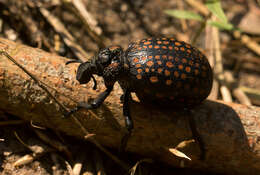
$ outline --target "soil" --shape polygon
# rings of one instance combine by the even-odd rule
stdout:
[[[7,175],[35,174],[44,175],[52,174],[56,175],[63,174],[61,175],[71,174],[71,170],[69,165],[73,166],[79,158],[83,163],[83,167],[80,173],[91,171],[95,174],[98,172],[100,161],[96,160],[101,157],[106,174],[126,174],[121,168],[89,143],[78,140],[59,133],[59,135],[53,131],[47,131],[50,137],[61,142],[69,151],[72,156],[54,148],[47,143],[43,142],[34,131],[35,129],[30,123],[10,124],[1,125],[1,121],[6,121],[20,120],[17,116],[13,116],[9,114],[0,113],[0,174]],[[201,25],[196,21],[186,21],[187,28],[179,19],[168,16],[163,11],[167,9],[182,9],[196,11],[183,1],[147,0],[124,1],[118,0],[112,0],[108,1],[102,0],[82,0],[86,8],[98,23],[98,25],[102,30],[102,40],[106,46],[111,45],[120,45],[126,49],[129,43],[132,41],[152,36],[158,37],[163,36],[171,36],[189,43],[194,36]],[[30,0],[15,2],[15,0],[0,0],[0,36],[35,47],[40,45],[35,38],[40,30],[51,45],[51,47],[57,54],[72,58],[76,57],[71,51],[69,47],[65,45],[52,27],[40,13],[38,9]],[[220,37],[223,44],[221,48],[223,53],[225,69],[233,72],[239,85],[260,90],[260,80],[259,82],[260,68],[259,55],[255,54],[243,45],[233,38],[231,32],[223,31]],[[89,35],[77,15],[73,14],[73,9],[68,4],[58,1],[46,1],[42,0],[41,3],[50,12],[61,20],[66,27],[72,34],[76,41],[88,54],[93,55],[98,51],[100,47]],[[189,175],[202,174],[213,174],[198,172],[194,170],[177,169],[155,161],[152,163],[142,163],[135,174],[185,174]],[[231,1],[222,1],[223,7],[229,19],[234,25],[238,25],[243,16],[249,11],[249,4],[253,4],[243,0],[233,0]],[[32,155],[33,151],[31,150],[33,146],[38,146],[45,149],[46,152],[38,156],[30,163],[19,166],[14,166],[14,163],[25,155]],[[139,160],[145,158],[125,153],[119,156],[125,161],[133,165]],[[27,28],[28,26],[23,18],[23,14],[26,20],[29,16],[39,25],[35,33],[31,33]],[[201,48],[205,48],[204,41],[205,32],[200,35],[196,47]],[[49,51],[53,51],[49,47],[42,43],[40,48]],[[54,49],[55,42],[60,41],[60,48]],[[114,154],[118,154],[116,150],[111,150]],[[96,149],[97,155],[91,152]],[[253,57],[255,61],[249,60]],[[58,41],[54,39],[58,37]],[[253,37],[256,35],[249,35]]]

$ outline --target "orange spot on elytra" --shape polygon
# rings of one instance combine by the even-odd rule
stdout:
[[[141,67],[141,64],[136,64],[135,67],[137,68]]]
[[[187,63],[187,59],[183,58],[182,61],[182,63]]]
[[[167,38],[163,37],[162,40],[167,40]]]
[[[183,69],[183,65],[181,63],[179,66],[178,64],[178,69],[182,70]]]
[[[142,50],[142,47],[139,47],[138,50]]]
[[[150,80],[153,84],[154,83],[158,82],[158,78],[156,76],[152,76],[151,78],[150,76]]]
[[[173,60],[173,56],[168,56],[169,61],[170,60]]]
[[[162,55],[162,58],[165,59],[167,58],[167,55]]]
[[[162,46],[162,49],[167,49],[167,46]]]
[[[170,38],[171,42],[172,41],[176,40],[174,38]]]
[[[147,57],[150,59],[152,59],[154,57],[151,55]]]
[[[178,71],[174,71],[174,75],[177,79],[179,76],[179,72]]]
[[[169,46],[168,49],[171,50],[174,48],[171,46]]]
[[[169,61],[167,63],[166,61],[166,66],[170,68],[174,67],[173,63]]]
[[[144,42],[145,45],[148,45],[152,43],[149,41]]]
[[[170,75],[170,71],[166,70],[164,72],[165,76],[169,76]]]
[[[186,44],[184,45],[188,48],[190,48],[192,47],[188,44]]]
[[[158,73],[162,73],[163,69],[162,68],[158,68],[157,71]]]
[[[143,48],[147,48],[148,47],[144,45]]]
[[[197,69],[194,70],[195,75],[198,75],[199,74],[199,70]]]
[[[171,85],[173,81],[171,80],[166,80],[166,85]]]
[[[190,54],[192,52],[190,51],[192,50],[188,49],[185,51]]]
[[[161,61],[157,61],[157,64],[161,65],[163,63]]]
[[[135,63],[139,62],[139,59],[135,57],[133,60],[134,64]]]
[[[185,51],[185,48],[184,47],[180,47],[180,48],[181,51]]]
[[[150,67],[155,63],[153,61],[149,61],[145,64]]]
[[[149,68],[145,68],[145,72],[149,72]]]
[[[136,78],[140,80],[141,78],[142,80],[142,76],[139,74],[135,76],[137,77]]]
[[[156,59],[160,59],[160,55],[156,55],[155,58]]]
[[[142,72],[142,69],[137,69],[137,72],[140,73]]]
[[[153,72],[156,70],[153,68],[150,70]]]
[[[157,44],[162,44],[162,41],[157,41]]]
[[[202,70],[207,70],[207,68],[204,64],[202,67]]]
[[[141,58],[143,61],[147,59],[148,58],[144,56],[144,57]]]
[[[186,77],[187,77],[185,73],[182,73],[181,75],[181,79],[186,79]]]
[[[178,47],[174,47],[174,48],[177,52],[179,49]]]
[[[163,44],[168,45],[169,43],[169,41],[164,41]]]
[[[151,48],[154,46],[152,45],[147,46],[150,48]]]
[[[181,43],[177,41],[174,43],[176,46],[180,46],[181,44]]]
[[[154,46],[155,49],[159,49],[161,47],[157,45]]]
[[[190,73],[191,71],[191,67],[187,66],[185,69],[186,72]]]

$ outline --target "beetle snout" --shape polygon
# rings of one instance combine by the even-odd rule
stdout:
[[[78,68],[76,78],[79,82],[81,84],[85,84],[89,82],[92,76],[91,65],[89,62],[87,62],[80,64],[80,66]]]

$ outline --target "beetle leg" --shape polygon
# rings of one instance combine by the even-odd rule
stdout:
[[[198,142],[200,149],[201,153],[200,158],[202,160],[206,159],[205,158],[206,149],[205,151],[205,145],[200,135],[197,130],[196,124],[193,117],[191,110],[187,108],[184,108],[184,110],[187,114],[189,122],[189,125],[191,129],[193,138],[194,138],[196,142]]]
[[[107,87],[107,89],[103,92],[99,94],[97,98],[94,99],[91,103],[81,102],[77,105],[78,106],[67,113],[63,115],[66,117],[69,116],[74,113],[83,108],[86,109],[95,109],[99,107],[104,101],[110,93],[112,91],[113,87],[113,86],[111,87]]]
[[[120,97],[120,102],[123,103],[124,103],[124,98],[126,90],[126,89],[121,88],[123,89],[123,93]],[[130,92],[129,95],[129,96],[128,100],[131,101],[132,101],[132,97]]]
[[[127,144],[128,140],[131,135],[133,127],[133,123],[130,113],[129,103],[130,95],[130,91],[131,90],[127,89],[124,91],[123,100],[123,114],[125,118],[125,123],[127,130],[127,132],[123,137],[121,141],[121,144],[119,150],[120,152],[124,151],[125,148]]]

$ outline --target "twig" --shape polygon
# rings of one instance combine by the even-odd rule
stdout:
[[[246,87],[242,86],[240,88],[243,92],[247,94],[248,98],[249,97],[253,104],[258,105],[260,105],[260,91],[256,89]]]
[[[27,123],[29,123],[23,120],[9,120],[7,121],[0,121],[0,126],[16,125],[18,125]]]
[[[21,65],[7,53],[8,52],[2,51],[0,49],[0,55],[2,54],[4,55],[17,66],[21,69],[35,81],[38,85],[39,86],[55,101],[63,110],[64,112],[68,112],[68,111],[65,106],[58,101],[50,92],[39,80],[38,82],[38,79],[26,69]]]
[[[82,154],[82,153],[80,150],[77,155],[77,157],[74,165],[72,171],[73,169],[73,175],[80,175],[81,169],[82,171],[83,163],[88,155]]]
[[[69,175],[74,175],[73,172],[72,168],[68,161],[65,161],[66,167],[68,171]]]
[[[196,9],[205,16],[208,16],[209,14],[209,12],[207,8],[204,4],[197,0],[186,0],[187,3]]]
[[[40,83],[37,78],[28,71],[21,65],[12,58],[7,52],[0,50],[0,54],[2,54],[4,55],[16,65],[20,68],[36,82],[52,99],[62,108],[64,112],[68,112],[68,111],[65,106],[58,101],[48,90],[47,88]],[[97,141],[92,137],[85,137],[86,138],[93,143],[102,151],[106,154],[113,160],[117,163],[123,168],[126,170],[130,169],[129,168],[129,166],[127,164],[120,160],[106,149]],[[79,121],[76,117],[75,118],[73,113],[71,116],[72,118],[75,122],[81,129],[84,132],[85,136],[87,136],[90,134]]]
[[[62,37],[64,42],[68,45],[76,56],[81,60],[85,62],[90,56],[82,49],[80,45],[76,44],[76,42],[74,38],[65,27],[58,18],[57,18],[49,12],[49,11],[42,7],[39,7],[39,9],[41,13],[53,27],[57,33],[59,33],[61,37]]]
[[[97,175],[106,175],[104,167],[102,158],[98,150],[96,149],[94,149],[94,161],[96,166],[94,167],[96,167],[96,171]]]
[[[98,27],[98,23],[90,13],[86,10],[85,6],[82,1],[83,0],[72,0],[68,1],[66,0],[65,3],[70,2],[70,4],[74,6],[76,10],[77,14],[81,19],[82,20],[84,25],[85,25],[84,29],[88,31],[87,32],[92,39],[98,43],[99,47],[103,48],[105,47],[105,43],[103,41],[101,37],[102,31],[100,27]]]
[[[260,55],[260,45],[256,42],[252,40],[249,36],[245,34],[241,34],[241,32],[239,31],[235,31],[234,33],[233,31],[233,35],[236,39],[240,39],[243,44],[258,55]]]

